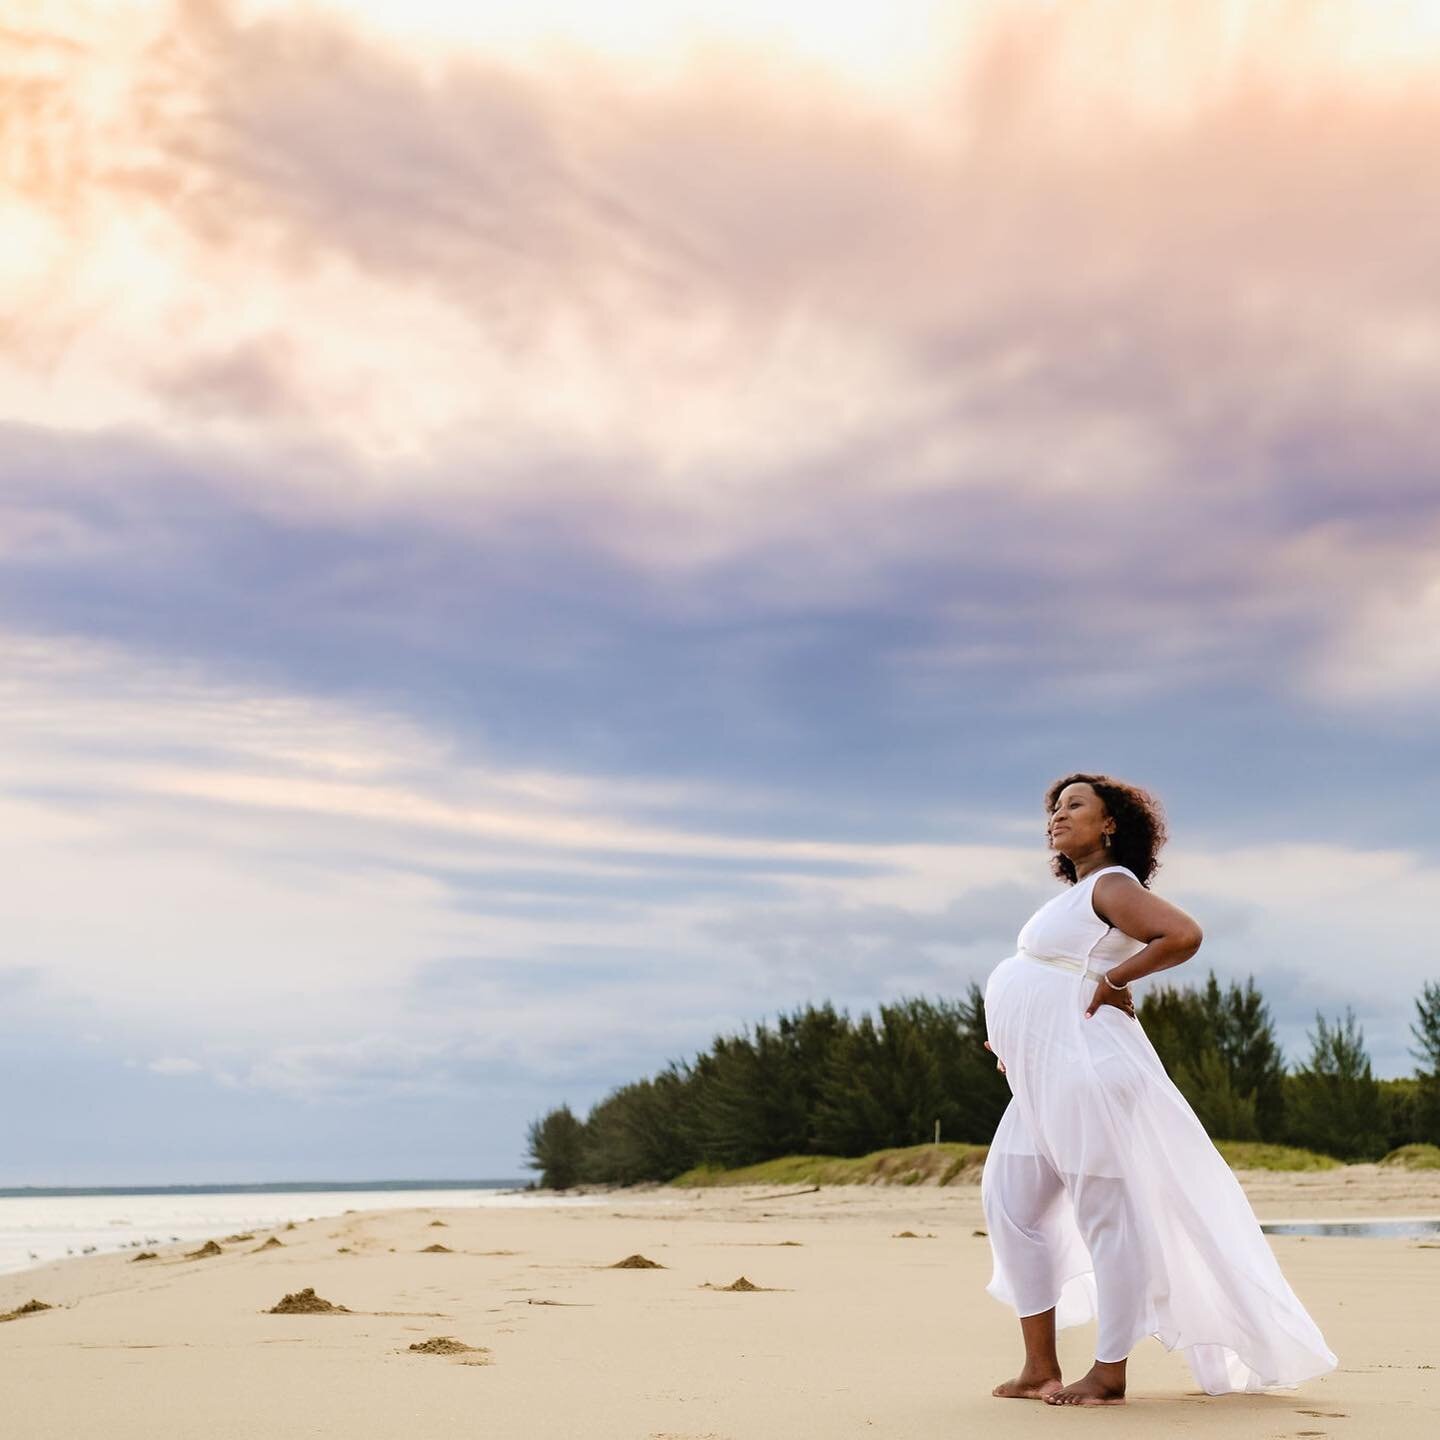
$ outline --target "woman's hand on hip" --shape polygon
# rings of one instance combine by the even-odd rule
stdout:
[[[996,1057],[996,1069],[1004,1075],[1006,1067],[997,1055]],[[994,1053],[993,1048],[987,1039],[984,1043],[984,1048],[993,1055]]]
[[[1085,1012],[1086,1018],[1091,1018],[1102,1006],[1112,1006],[1120,1010],[1132,1019],[1136,1019],[1135,1007],[1132,992],[1128,986],[1120,990],[1114,989],[1107,980],[1102,978],[1099,982],[1094,995]]]

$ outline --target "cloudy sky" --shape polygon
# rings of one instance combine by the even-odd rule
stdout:
[[[577,1107],[776,1010],[828,998],[857,1011],[898,995],[957,993],[1003,957],[1049,880],[1040,797],[1068,769],[1104,769],[1156,789],[1175,835],[1156,887],[1200,918],[1208,939],[1192,970],[1258,978],[1294,1059],[1317,1010],[1356,1009],[1380,1074],[1406,1074],[1413,995],[1439,975],[1440,803],[1440,290],[1440,5],[1385,0],[973,0],[772,0],[495,3],[1,3],[0,256],[0,1086],[0,1184],[521,1175],[526,1122],[564,1100]]]

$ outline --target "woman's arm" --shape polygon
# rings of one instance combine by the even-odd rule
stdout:
[[[1182,963],[1195,955],[1203,940],[1203,932],[1194,919],[1178,907],[1153,894],[1132,877],[1111,873],[1098,878],[1092,892],[1093,905],[1098,916],[1133,939],[1145,942],[1145,948],[1111,969],[1109,975],[1117,985],[1123,985]]]

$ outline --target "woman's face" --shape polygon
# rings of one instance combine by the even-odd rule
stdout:
[[[1107,814],[1103,801],[1088,782],[1073,782],[1060,792],[1049,818],[1048,831],[1051,848],[1073,859],[1103,847],[1105,834],[1114,834],[1114,823]]]

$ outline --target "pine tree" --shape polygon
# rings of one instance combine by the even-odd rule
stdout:
[[[1210,1047],[1203,1050],[1195,1061],[1181,1063],[1173,1077],[1176,1085],[1186,1097],[1209,1135],[1217,1139],[1254,1140],[1258,1135],[1255,1092],[1238,1092],[1233,1083],[1230,1070],[1217,1048]]]
[[[914,1032],[895,1022],[887,1025],[883,1006],[879,1024],[865,1014],[831,1054],[826,1066],[814,1126],[814,1146],[821,1153],[855,1157],[878,1149],[917,1143],[925,1137],[916,1133],[921,1124],[915,1116],[917,1097],[923,1097],[917,1109],[928,1112],[938,1100],[938,1075],[932,1057],[925,1053]]]
[[[865,1015],[831,1056],[816,1117],[815,1148],[823,1152],[857,1156],[876,1149],[914,1145],[931,1139],[938,1122],[943,1140],[988,1143],[1009,1099],[1008,1086],[995,1070],[993,1057],[983,1050],[985,1028],[982,993],[973,983],[965,1000],[915,998],[880,1007],[878,1024]]]
[[[1253,1106],[1255,1132],[1261,1140],[1281,1140],[1285,1129],[1284,1098],[1284,1063],[1269,1010],[1252,978],[1248,976],[1244,989],[1232,982],[1227,990],[1217,1018],[1218,1047],[1227,1067],[1232,1092],[1239,1098],[1250,1097]],[[1218,990],[1212,973],[1211,986]]]
[[[1348,1008],[1343,1019],[1330,1026],[1317,1011],[1315,1032],[1311,1033],[1311,1054],[1306,1065],[1290,1078],[1287,1106],[1291,1140],[1296,1144],[1344,1159],[1375,1159],[1386,1153],[1387,1141],[1380,1086],[1373,1076],[1361,1029]]]
[[[1422,1095],[1422,1082],[1416,1076],[1378,1080],[1387,1152],[1410,1144],[1424,1138],[1420,1115]]]
[[[775,1102],[774,1087],[780,1079],[772,1049],[765,1043],[766,1033],[762,1025],[757,1032],[760,1048],[747,1035],[715,1037],[710,1053],[698,1057],[693,1067],[694,1085],[693,1127],[696,1148],[703,1163],[730,1169],[769,1158],[766,1136],[775,1127],[772,1107]]]
[[[1417,1020],[1410,1028],[1418,1046],[1411,1053],[1419,1063],[1417,1073],[1418,1084],[1414,1099],[1414,1139],[1440,1145],[1440,982],[1426,982],[1416,1000]]]
[[[585,1128],[565,1104],[531,1124],[528,1129],[529,1168],[541,1171],[540,1184],[546,1188],[567,1189],[576,1184],[580,1176]]]
[[[1213,1028],[1200,993],[1191,987],[1165,985],[1148,991],[1142,997],[1138,1012],[1142,1026],[1172,1078],[1183,1065],[1196,1065],[1204,1052],[1214,1046]]]
[[[1141,1022],[1175,1083],[1214,1138],[1279,1140],[1284,1134],[1284,1067],[1269,1011],[1251,977],[1242,988],[1233,982],[1224,991],[1212,971],[1201,989],[1165,986],[1145,996],[1139,1010]]]
[[[708,1055],[698,1057],[694,1065],[691,1116],[694,1149],[703,1162],[730,1168],[789,1154],[814,1153],[815,1117],[833,1053],[846,1042],[852,1028],[848,1017],[839,1014],[828,1004],[780,1016],[775,1028],[761,1022],[751,1036],[717,1036]]]
[[[673,1065],[655,1077],[619,1087],[591,1109],[585,1125],[579,1178],[589,1182],[637,1183],[641,1181],[669,1179],[696,1164],[696,1155],[687,1118],[689,1103],[685,1079]]]

